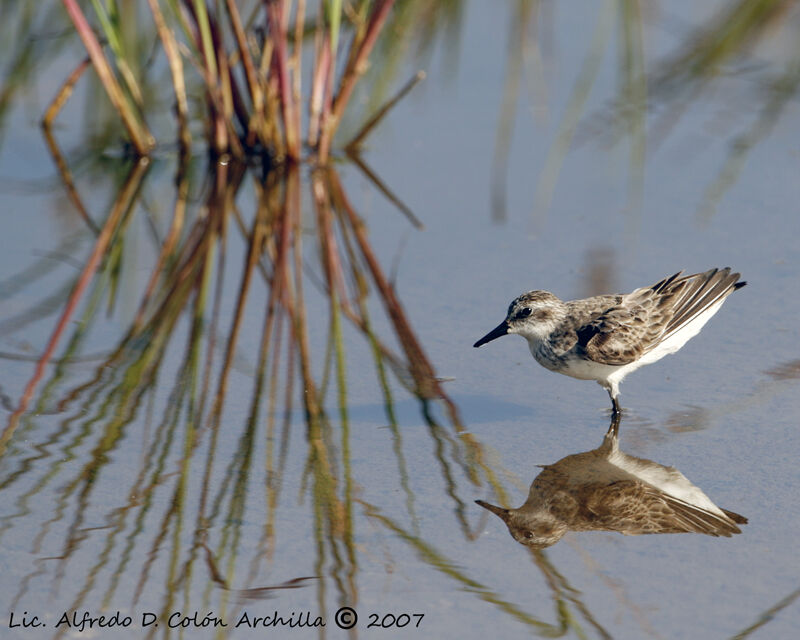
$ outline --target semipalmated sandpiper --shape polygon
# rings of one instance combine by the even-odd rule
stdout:
[[[604,295],[564,302],[550,292],[537,290],[520,295],[510,304],[506,318],[501,324],[475,343],[474,348],[507,334],[518,334],[527,339],[531,353],[538,363],[550,370],[577,378],[596,381],[609,392],[614,416],[619,414],[619,386],[625,376],[644,365],[652,363],[680,349],[718,310],[729,294],[747,284],[739,279],[740,273],[731,273],[730,268],[716,269],[681,277],[680,272],[649,287],[640,288],[628,294]]]

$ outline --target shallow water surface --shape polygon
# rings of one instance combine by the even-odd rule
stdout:
[[[94,226],[100,228],[118,212],[114,243],[71,314],[62,315],[98,237],[70,202],[35,121],[82,49],[69,46],[4,113],[0,153],[0,199],[4,223],[0,270],[0,391],[3,425],[0,465],[0,637],[94,637],[392,637],[791,638],[800,623],[798,579],[800,360],[794,319],[800,315],[797,47],[792,34],[800,18],[793,2],[748,36],[746,54],[722,61],[713,79],[704,45],[726,31],[725,13],[679,4],[606,3],[579,13],[557,3],[462,2],[430,44],[396,70],[398,84],[422,66],[429,75],[369,137],[362,160],[422,223],[417,227],[356,164],[343,158],[328,169],[296,168],[274,179],[197,156],[184,172],[168,151],[143,167],[109,154],[89,161],[81,148],[87,106],[100,99],[81,84],[57,131]],[[471,345],[501,320],[511,299],[528,289],[548,289],[564,299],[632,290],[683,269],[694,272],[731,265],[748,282],[679,353],[634,373],[621,387],[620,447],[632,455],[676,467],[717,505],[749,519],[732,538],[690,534],[627,536],[607,531],[568,532],[554,547],[533,551],[514,542],[503,523],[473,501],[519,506],[540,466],[598,447],[609,424],[607,393],[597,385],[548,372],[533,361],[523,340],[511,335],[474,350]],[[159,256],[179,207],[185,207],[185,224],[170,255]],[[67,319],[50,362],[37,365],[62,316]]]

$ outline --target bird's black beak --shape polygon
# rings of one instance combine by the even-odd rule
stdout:
[[[490,511],[499,517],[505,522],[509,522],[508,521],[510,514],[509,510],[493,505],[482,500],[475,500],[475,503]]]
[[[508,322],[504,321],[494,329],[477,341],[473,346],[476,348],[493,340],[507,334],[509,328],[507,323]]]

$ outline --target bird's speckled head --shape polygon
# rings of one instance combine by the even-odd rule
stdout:
[[[505,522],[512,537],[519,543],[535,549],[540,549],[548,547],[559,541],[564,535],[568,529],[565,523],[557,519],[544,508],[533,511],[529,509],[505,509],[476,499],[476,503],[490,511],[499,517]]]
[[[475,348],[490,341],[507,334],[519,334],[529,340],[535,342],[543,339],[549,335],[565,315],[565,304],[554,295],[546,291],[535,290],[523,294],[514,299],[509,306],[506,318],[501,324],[474,344]]]
[[[525,322],[533,322],[538,323],[547,322],[556,317],[563,306],[563,302],[549,291],[535,290],[523,294],[514,299],[509,306],[507,314],[507,320],[510,324],[519,325]]]

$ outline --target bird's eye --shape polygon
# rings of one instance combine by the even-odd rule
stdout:
[[[519,319],[525,318],[531,315],[532,311],[531,308],[525,308],[521,309],[516,315],[516,318]]]
[[[533,534],[530,530],[526,530],[523,534],[526,539],[530,539],[533,538]]]

